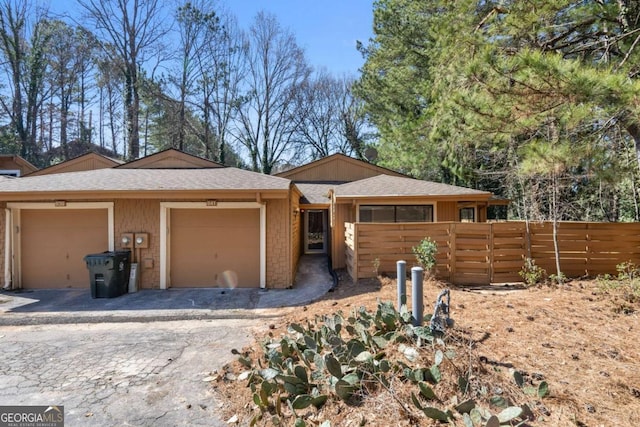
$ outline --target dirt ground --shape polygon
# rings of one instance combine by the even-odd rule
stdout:
[[[534,408],[535,419],[524,425],[573,426],[640,426],[640,341],[638,337],[640,304],[637,299],[626,298],[617,290],[604,290],[602,284],[594,280],[574,280],[564,285],[526,288],[521,285],[495,285],[482,288],[451,287],[451,316],[455,322],[453,329],[473,341],[473,356],[494,379],[495,385],[513,382],[513,370],[547,382],[550,392]],[[396,302],[396,280],[380,278],[355,284],[343,279],[337,289],[318,302],[300,308],[288,309],[282,317],[256,332],[256,341],[263,341],[270,334],[276,337],[284,333],[291,322],[301,323],[318,315],[332,314],[340,310],[347,312],[361,306],[374,310],[378,300]],[[400,425],[386,398],[372,397],[354,408],[343,404],[333,408],[323,408],[323,417],[331,419],[332,425],[358,425],[366,417],[368,425]],[[247,425],[251,408],[251,394],[245,381],[219,381],[211,383],[220,396],[227,401],[227,415],[236,416],[240,425]],[[429,313],[444,284],[431,281],[424,288],[425,313]],[[430,425],[431,420],[425,418],[419,421],[408,421],[405,425]],[[257,345],[246,351],[258,358]],[[239,372],[243,369],[235,364],[227,368]]]

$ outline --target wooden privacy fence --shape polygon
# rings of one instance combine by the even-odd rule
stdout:
[[[376,273],[395,272],[397,260],[406,260],[409,267],[416,264],[412,250],[424,237],[429,237],[436,242],[438,249],[436,260],[436,277],[457,284],[483,284],[522,281],[519,273],[523,266],[525,257],[531,258],[550,275],[556,273],[552,222],[525,223],[527,222],[470,223],[345,223],[346,263],[348,272],[353,280],[375,276]],[[561,271],[568,277],[595,276],[602,274],[617,274],[616,267],[619,263],[630,261],[640,265],[640,223],[614,223],[560,222],[558,226],[558,237]]]

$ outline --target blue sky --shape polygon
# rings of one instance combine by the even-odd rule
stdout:
[[[283,27],[293,32],[300,46],[304,48],[309,64],[316,69],[325,68],[337,76],[348,75],[357,76],[358,70],[364,63],[362,56],[356,49],[356,41],[359,40],[366,44],[372,33],[373,0],[218,0],[217,3],[224,5],[237,17],[241,29],[248,29],[257,13],[262,10],[273,13]],[[53,12],[74,14],[80,9],[74,0],[44,0]],[[166,5],[171,5],[172,1],[168,0]]]
[[[356,49],[356,41],[361,40],[366,46],[368,40],[372,35],[372,19],[373,0],[226,0],[222,0],[238,18],[241,28],[247,29],[258,11],[263,10],[275,14],[281,25],[294,33],[300,46],[304,48],[309,62],[315,68],[325,68],[337,75],[348,74],[355,76],[364,61],[361,55]]]

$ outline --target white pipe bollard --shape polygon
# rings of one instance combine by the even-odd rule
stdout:
[[[398,311],[400,311],[402,306],[407,304],[406,285],[406,261],[402,260],[397,261],[397,291]]]
[[[423,267],[412,267],[411,271],[412,275],[412,312],[413,322],[412,322],[414,326],[421,326],[423,321],[424,316],[423,311]]]

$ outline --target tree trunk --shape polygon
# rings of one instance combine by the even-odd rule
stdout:
[[[68,137],[68,121],[69,107],[68,96],[64,88],[64,84],[60,84],[61,95],[60,96],[61,101],[60,110],[60,144],[63,150],[63,155],[65,160],[69,160]]]
[[[625,123],[625,127],[627,131],[633,139],[634,141],[636,156],[636,160],[640,171],[640,124],[635,121],[627,120]]]
[[[554,172],[552,175],[552,187],[552,204],[553,226],[553,235],[554,251],[556,268],[556,272],[558,283],[561,284],[563,283],[563,274],[561,270],[560,259],[560,254],[558,238],[558,226],[559,220],[558,205],[557,207],[558,201],[557,199],[558,195],[558,181],[557,174]]]
[[[133,66],[128,68],[125,78],[126,89],[125,100],[127,121],[127,130],[126,128],[128,144],[127,156],[128,160],[134,160],[139,157],[138,110],[140,102],[137,87],[137,82],[135,68],[135,63]]]
[[[98,122],[99,131],[98,135],[100,147],[105,148],[104,133],[104,128],[103,130],[104,122],[103,123],[105,111],[104,106],[104,90],[101,86],[99,89],[99,111]]]

